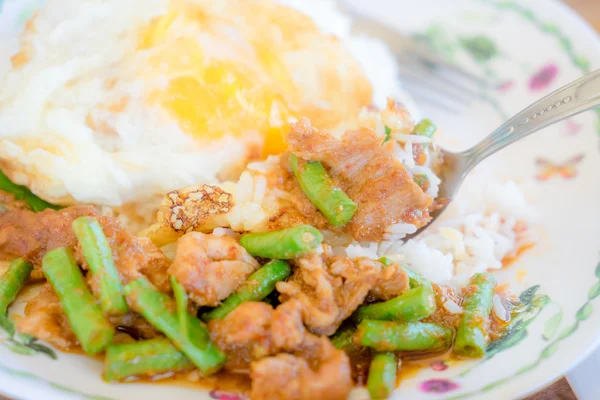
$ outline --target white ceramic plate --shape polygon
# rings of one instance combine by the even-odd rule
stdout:
[[[408,399],[461,399],[466,398],[509,399],[524,396],[555,380],[594,349],[600,337],[600,313],[596,299],[600,294],[600,242],[600,189],[598,185],[600,117],[599,111],[584,114],[545,130],[504,151],[482,164],[465,184],[474,185],[484,181],[513,179],[525,184],[529,196],[540,213],[537,244],[514,264],[497,275],[500,281],[508,282],[530,300],[531,308],[520,324],[488,353],[494,356],[474,362],[429,362],[423,369],[404,378],[394,397]],[[447,0],[372,0],[368,2],[354,0],[359,7],[404,31],[418,33],[447,56],[495,82],[496,87],[482,94],[485,99],[463,113],[445,113],[421,103],[424,114],[430,113],[443,128],[442,142],[453,147],[464,147],[481,138],[502,122],[504,116],[512,114],[546,93],[600,66],[600,40],[582,20],[562,4],[549,0],[505,1]],[[100,378],[102,365],[99,361],[75,355],[58,354],[58,361],[40,354],[33,356],[18,355],[0,344],[0,392],[16,398],[53,400],[74,398],[103,399],[239,399],[241,395],[216,391],[210,393],[168,385],[106,384]],[[38,1],[0,0],[0,39],[15,35]],[[352,397],[365,400],[369,396],[359,390]]]

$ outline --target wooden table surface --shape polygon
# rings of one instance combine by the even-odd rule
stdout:
[[[566,379],[562,378],[547,388],[527,398],[526,400],[577,400],[577,398],[571,389]],[[600,33],[600,0],[564,0],[564,2],[568,4],[581,15]],[[10,400],[6,398],[0,395],[0,400]]]
[[[564,377],[552,385],[534,395],[527,398],[526,400],[576,400],[577,398],[571,389],[566,379]],[[600,0],[564,0],[564,2],[568,4],[582,16],[600,33]]]

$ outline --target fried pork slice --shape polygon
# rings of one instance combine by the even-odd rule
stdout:
[[[272,340],[271,329],[274,310],[270,305],[260,302],[248,302],[240,305],[223,319],[216,319],[209,322],[209,328],[213,342],[220,348],[227,353],[228,359],[225,368],[232,372],[243,373],[249,373],[251,361],[260,359],[270,355],[276,354],[276,348]]]
[[[43,257],[47,252],[59,247],[70,247],[75,246],[77,240],[71,228],[72,221],[81,216],[92,216],[96,214],[94,207],[90,206],[73,206],[56,211],[49,209],[36,213],[27,209],[11,208],[0,208],[0,258],[10,260],[21,257],[25,258],[33,262],[34,269],[31,275],[32,279],[40,279],[44,277],[41,268],[41,262]]]
[[[290,400],[335,399],[345,399],[352,387],[350,361],[344,352],[335,348],[326,337],[319,337],[307,332],[302,322],[302,305],[295,299],[278,306],[275,310],[267,303],[253,302],[243,303],[221,320],[214,320],[209,323],[212,341],[228,354],[227,370],[250,374],[252,381],[251,398],[255,400],[272,399]]]
[[[253,272],[261,266],[234,238],[227,236],[217,236],[195,232],[189,232],[178,240],[175,258],[169,269],[169,274],[173,276],[183,285],[191,299],[199,306],[217,306],[219,302],[227,297]]]
[[[332,257],[325,254],[315,254],[297,259],[297,265],[291,278],[286,282],[279,282],[276,286],[281,295],[279,300],[286,302],[295,299],[301,304],[303,320],[307,327],[314,333],[328,336],[334,333],[342,322],[362,303],[369,292],[376,284],[381,270],[382,263],[366,258],[358,258],[354,260],[342,257]]]
[[[7,209],[27,209],[28,207],[26,202],[21,200],[17,200],[13,194],[5,192],[0,190],[0,208]]]
[[[358,209],[348,226],[349,231],[357,241],[382,241],[386,228],[397,223],[410,223],[419,227],[425,225],[430,219],[428,209],[432,202],[431,197],[425,194],[419,186],[413,182],[403,166],[392,154],[394,142],[382,143],[382,138],[377,136],[373,131],[367,128],[346,132],[341,140],[325,132],[321,132],[312,126],[308,119],[304,118],[293,125],[287,139],[290,151],[303,159],[322,162],[338,185],[345,191],[348,196],[358,204]]]
[[[17,328],[18,332],[32,335],[64,351],[72,350],[78,347],[79,343],[71,328],[67,317],[62,310],[58,297],[54,292],[50,284],[46,282],[42,287],[40,293],[27,304],[25,308],[25,315],[16,320]]]
[[[348,357],[343,351],[335,348],[326,337],[313,337],[305,344],[304,353],[315,357],[301,357],[297,355],[282,353],[252,363],[250,376],[252,380],[251,399],[256,400],[262,399],[279,400],[311,400],[316,399],[345,400],[353,387],[350,364]]]

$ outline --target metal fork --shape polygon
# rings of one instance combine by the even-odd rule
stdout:
[[[399,66],[400,80],[410,94],[417,100],[454,113],[464,109],[479,98],[484,91],[491,86],[487,80],[467,71],[456,65],[448,62],[435,54],[422,42],[410,36],[405,35],[392,28],[388,27],[381,22],[360,13],[343,1],[339,3],[344,12],[352,18],[352,33],[376,38],[384,42],[394,55]]]
[[[507,146],[535,132],[560,121],[600,105],[600,70],[597,70],[565,86],[550,94],[521,111],[480,142],[471,148],[460,153],[456,153],[440,150],[440,156],[443,160],[440,177],[442,182],[439,187],[439,197],[449,200],[445,206],[431,214],[432,218],[430,224],[442,213],[455,196],[463,180],[473,168],[483,160]],[[424,226],[410,236],[415,237],[428,226]]]

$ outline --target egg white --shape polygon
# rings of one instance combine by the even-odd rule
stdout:
[[[282,10],[273,0],[103,0],[49,0],[34,16],[21,37],[17,52],[0,49],[0,58],[13,61],[0,68],[0,167],[16,182],[27,186],[44,199],[60,204],[90,203],[118,207],[152,201],[167,191],[193,184],[211,183],[233,175],[250,159],[259,156],[267,136],[250,124],[239,131],[217,135],[191,134],[161,101],[151,101],[153,95],[167,90],[171,79],[188,72],[186,62],[193,66],[193,52],[182,51],[169,58],[165,57],[179,38],[192,38],[200,47],[207,63],[225,59],[250,74],[256,87],[272,84],[273,78],[256,63],[251,41],[265,36],[278,45],[279,59],[289,75],[286,98],[299,116],[310,114],[323,126],[332,128],[357,118],[360,107],[371,102],[371,88],[358,63],[337,39],[324,33],[307,17],[290,9]],[[165,28],[170,41],[140,50],[140,33],[173,10],[174,5],[198,11],[211,27],[209,32],[200,24],[178,17]],[[289,122],[273,106],[266,116],[274,127]],[[286,39],[276,15],[298,28],[298,34]],[[273,21],[251,14],[256,6],[269,14]],[[349,26],[344,23],[337,29],[349,34]],[[284,0],[291,5],[296,1]]]

